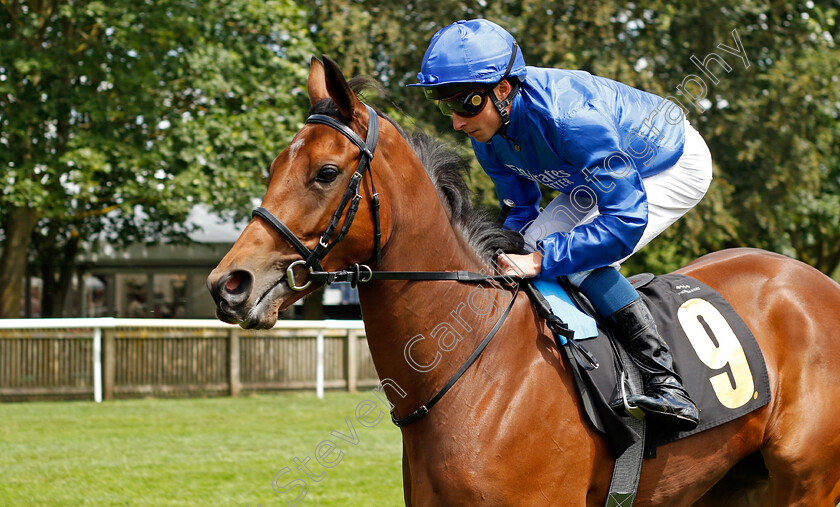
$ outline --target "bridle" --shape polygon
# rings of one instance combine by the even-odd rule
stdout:
[[[287,266],[287,284],[292,290],[301,291],[307,288],[312,282],[330,284],[334,282],[347,281],[353,286],[374,280],[414,280],[418,281],[447,280],[469,283],[488,281],[504,282],[510,286],[511,276],[491,276],[465,271],[440,272],[430,271],[375,271],[366,264],[355,264],[348,269],[337,271],[325,271],[320,263],[328,252],[345,237],[356,215],[361,197],[359,189],[365,170],[369,174],[373,193],[371,203],[374,227],[373,233],[375,268],[381,263],[381,239],[380,200],[375,188],[370,164],[373,158],[379,135],[379,120],[375,110],[365,104],[369,116],[368,131],[364,141],[350,128],[332,117],[321,114],[309,115],[305,124],[322,124],[332,127],[345,136],[359,148],[361,155],[356,169],[343,196],[326,229],[315,248],[310,250],[284,223],[264,207],[256,207],[251,214],[262,218],[288,241],[303,258]],[[305,284],[297,285],[293,269],[302,266],[309,269],[309,275]],[[335,232],[346,208],[348,213],[337,236]]]
[[[252,216],[258,216],[263,219],[285,238],[303,258],[292,263],[287,268],[287,282],[290,288],[297,291],[303,291],[312,283],[313,279],[309,278],[305,284],[298,286],[295,281],[294,268],[300,265],[309,269],[311,274],[316,268],[319,272],[324,272],[321,261],[334,246],[344,238],[353,222],[361,199],[360,188],[362,178],[366,169],[370,177],[371,187],[373,191],[372,206],[374,221],[374,253],[376,260],[375,267],[381,263],[381,230],[379,209],[380,205],[379,196],[375,189],[370,166],[378,140],[379,130],[378,114],[369,106],[365,105],[369,118],[366,140],[362,140],[352,129],[328,115],[314,114],[307,117],[306,124],[323,124],[333,128],[345,136],[360,149],[361,155],[356,169],[335,212],[315,248],[311,250],[279,219],[264,207],[258,207],[253,210]],[[339,233],[333,238],[340,220],[349,203],[347,216]],[[368,266],[364,266],[371,276],[373,272]],[[370,281],[369,277],[357,281]]]
[[[392,421],[398,426],[403,426],[422,418],[443,396],[475,361],[499,330],[512,308],[520,289],[520,283],[505,275],[487,275],[466,271],[439,272],[421,271],[375,271],[367,265],[359,264],[341,271],[325,271],[320,263],[330,250],[345,237],[355,217],[361,198],[359,189],[365,170],[369,174],[373,193],[371,206],[374,224],[374,247],[375,267],[381,263],[381,228],[379,210],[379,196],[375,189],[370,163],[373,158],[379,135],[379,122],[377,113],[370,106],[365,105],[369,118],[367,134],[364,141],[350,128],[330,116],[319,114],[309,115],[305,124],[322,124],[334,128],[357,146],[361,153],[357,167],[343,196],[326,229],[315,248],[310,250],[284,223],[265,208],[259,206],[253,210],[252,217],[258,216],[264,220],[286,239],[303,258],[287,266],[287,284],[292,290],[303,291],[313,282],[329,284],[338,281],[349,281],[352,286],[374,280],[400,280],[431,281],[448,280],[466,283],[478,283],[488,281],[501,282],[503,286],[514,291],[510,302],[492,329],[462,366],[435,396],[408,416],[399,420],[391,410]],[[557,339],[558,333],[566,338],[565,343],[576,346],[571,338],[573,333],[561,320],[554,316],[554,321],[548,322]],[[305,284],[298,286],[292,269],[301,265],[309,269],[309,276]],[[346,208],[348,213],[337,236],[335,232]],[[522,283],[530,297],[535,289],[530,283]]]

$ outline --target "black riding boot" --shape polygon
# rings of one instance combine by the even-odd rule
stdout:
[[[633,395],[628,397],[628,403],[640,407],[648,417],[670,424],[682,431],[694,429],[698,425],[699,417],[697,408],[683,387],[680,377],[673,369],[673,359],[668,346],[660,336],[652,316],[643,299],[639,298],[614,313],[612,317],[632,359],[641,371],[644,384],[644,395]]]

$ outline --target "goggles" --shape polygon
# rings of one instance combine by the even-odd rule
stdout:
[[[490,93],[492,92],[492,87],[491,89],[479,91],[471,91],[452,98],[438,101],[438,107],[445,116],[452,116],[455,112],[464,117],[472,117],[478,114],[483,108]]]

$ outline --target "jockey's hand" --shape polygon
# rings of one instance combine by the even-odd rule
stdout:
[[[541,268],[542,256],[541,252],[535,252],[523,255],[515,254],[508,254],[498,255],[497,262],[505,275],[509,276],[513,276],[521,278],[531,278],[537,276],[540,272]]]

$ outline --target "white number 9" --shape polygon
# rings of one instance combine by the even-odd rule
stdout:
[[[754,394],[754,381],[743,348],[735,334],[720,312],[706,300],[695,298],[682,303],[677,314],[680,323],[701,361],[714,371],[729,365],[734,381],[734,387],[730,381],[726,372],[721,373],[710,378],[713,389],[721,403],[729,409],[735,409],[744,405],[752,399]],[[711,330],[718,345],[713,341],[700,321],[699,316],[703,319]]]

